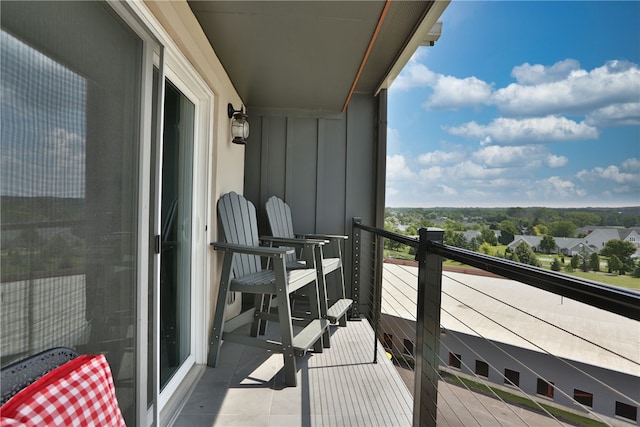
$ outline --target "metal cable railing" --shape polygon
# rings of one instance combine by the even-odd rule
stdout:
[[[548,419],[545,423],[594,423],[604,425],[614,424],[619,419],[636,423],[639,404],[640,360],[637,356],[638,338],[622,332],[638,330],[640,317],[640,293],[576,278],[444,245],[435,230],[422,230],[419,240],[353,222],[362,238],[353,245],[359,247],[360,265],[368,265],[360,274],[358,306],[372,323],[378,340],[384,347],[409,387],[416,395],[414,425],[483,424],[508,425],[517,424],[532,425],[540,421],[521,415],[523,406]],[[444,257],[502,276],[492,278],[442,271],[442,262]],[[605,333],[618,330],[619,339],[631,341],[617,346],[600,340],[598,333]],[[399,248],[395,253],[417,253],[415,262],[388,258],[390,245]],[[620,325],[600,332],[588,328],[598,318]],[[547,342],[551,337],[585,352],[584,357]],[[482,403],[487,396],[501,404],[503,409],[498,417],[493,415],[494,403]],[[586,316],[585,325],[574,328],[582,315]],[[559,306],[557,311],[551,311],[553,298]]]

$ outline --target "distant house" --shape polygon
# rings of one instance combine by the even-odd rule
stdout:
[[[632,243],[636,248],[636,252],[631,257],[640,257],[640,227],[633,227],[635,228],[624,229],[620,230],[621,240],[627,241]]]
[[[612,228],[604,227],[602,228],[596,228],[584,238],[584,242],[590,247],[592,247],[595,251],[600,252],[609,240],[621,240],[630,242],[635,246],[636,252],[631,256],[636,257],[640,257],[640,227],[626,228]]]
[[[596,251],[585,244],[584,239],[560,237],[554,237],[556,244],[556,250],[552,253],[560,253],[564,255],[571,256],[578,254],[586,247],[589,254]],[[542,236],[515,235],[513,241],[507,246],[513,251],[522,242],[528,244],[534,252],[542,252],[539,247],[542,240]]]
[[[468,231],[464,231],[463,234],[464,238],[468,241],[471,241],[472,239],[481,235],[480,231],[476,230],[466,230]]]
[[[543,237],[541,236],[516,235],[515,235],[513,240],[508,246],[509,249],[514,250],[519,244],[523,242],[530,246],[534,252],[539,252],[539,246]]]
[[[602,250],[608,241],[613,240],[619,240],[620,236],[619,229],[609,228],[596,228],[584,238],[584,242],[591,248],[598,252]]]
[[[560,251],[563,255],[573,256],[582,252],[583,248],[587,247],[586,248],[588,254],[598,252],[584,243],[583,239],[571,238],[556,238],[556,243],[561,239],[565,241]],[[559,247],[561,245],[558,243]]]
[[[462,233],[463,237],[468,241],[471,241],[473,238],[481,236],[481,232],[477,230],[467,230]],[[501,235],[501,231],[499,230],[492,230],[498,239]]]
[[[620,228],[606,227],[595,227],[585,238],[576,238],[554,237],[557,247],[556,253],[560,253],[568,256],[572,256],[580,253],[585,246],[589,253],[599,253],[605,246],[608,241],[613,240],[621,240],[631,242],[636,248],[636,252],[631,257],[640,257],[640,227],[628,228],[624,229]],[[507,246],[513,251],[522,241],[530,246],[534,252],[541,252],[539,246],[542,240],[542,236],[515,235],[513,241]]]

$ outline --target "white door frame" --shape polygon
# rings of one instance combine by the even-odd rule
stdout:
[[[110,6],[143,40],[142,100],[141,111],[138,217],[138,232],[137,311],[136,334],[137,338],[136,379],[136,425],[160,425],[159,414],[194,364],[205,364],[208,349],[207,328],[211,308],[209,298],[210,292],[207,219],[210,212],[210,184],[214,107],[214,93],[193,67],[144,3],[131,0],[125,2],[109,1]],[[164,99],[164,83],[167,78],[195,105],[194,130],[192,246],[191,305],[191,354],[169,381],[163,391],[159,393],[159,268],[159,255],[150,252],[149,235],[160,235],[160,216],[159,195],[162,191],[160,182],[155,182],[156,194],[151,195],[151,179],[157,179],[162,175],[159,169],[156,177],[151,177],[151,164],[156,161],[156,167],[160,169],[161,152],[152,160],[152,134],[153,110],[152,101],[154,64],[159,70],[159,110],[155,129],[161,136]],[[153,348],[149,348],[147,341],[149,334],[148,322],[150,309],[153,314]],[[155,300],[151,308],[148,303],[150,273],[152,274]],[[149,351],[153,356],[154,378],[148,378]],[[152,401],[148,403],[147,392],[148,381],[154,381]],[[147,267],[152,256],[156,257],[154,271],[150,272]],[[148,221],[153,207],[155,216],[153,225]]]

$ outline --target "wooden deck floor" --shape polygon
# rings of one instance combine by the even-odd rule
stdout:
[[[229,343],[224,343],[221,352],[221,365],[216,368],[207,368],[173,426],[411,426],[413,398],[392,363],[388,360],[382,347],[378,345],[378,364],[372,363],[374,346],[373,332],[367,321],[352,321],[344,328],[332,327],[331,348],[321,353],[311,353],[302,358],[298,358],[298,387],[284,387],[284,376],[279,372],[282,367],[282,356],[262,350]]]

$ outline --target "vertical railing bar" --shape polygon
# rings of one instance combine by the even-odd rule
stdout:
[[[375,258],[373,270],[373,288],[374,292],[372,297],[373,299],[373,317],[374,339],[374,354],[373,363],[377,363],[377,343],[380,330],[381,315],[382,293],[382,276],[381,272],[382,260],[382,253],[383,237],[376,235],[375,240],[374,256]]]
[[[362,221],[360,217],[354,217],[352,220],[352,234],[351,238],[352,250],[351,291],[351,297],[353,301],[350,311],[349,320],[360,320],[360,287],[361,267],[360,263],[361,257],[361,230],[358,226]]]
[[[419,244],[416,256],[418,263],[418,289],[416,321],[416,359],[413,424],[414,427],[437,426],[437,413],[439,353],[440,316],[442,277],[442,258],[438,255],[427,253],[428,241],[442,242],[444,233],[443,229],[431,228],[420,228],[419,233]]]

